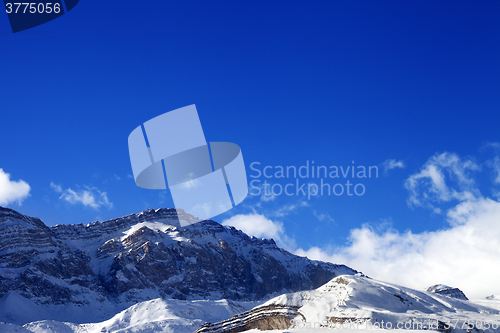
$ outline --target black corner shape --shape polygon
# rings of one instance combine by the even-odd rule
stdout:
[[[66,7],[66,12],[74,8],[80,0],[27,0],[30,2],[24,2],[20,0],[4,0],[5,9],[8,16],[13,33],[32,28],[45,23],[65,14],[64,4]]]

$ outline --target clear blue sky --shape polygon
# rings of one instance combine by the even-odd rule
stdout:
[[[403,186],[434,154],[448,152],[475,161],[482,169],[475,172],[476,184],[484,197],[494,197],[494,171],[487,168],[486,161],[494,157],[488,143],[500,142],[500,1],[194,1],[82,0],[71,12],[51,22],[20,33],[11,33],[6,14],[0,15],[0,120],[0,166],[14,181],[23,180],[31,186],[30,197],[6,205],[25,214],[39,217],[50,226],[59,223],[87,223],[139,212],[147,208],[173,207],[169,192],[145,190],[134,186],[127,145],[127,136],[138,125],[162,113],[195,103],[208,141],[229,141],[241,146],[248,174],[255,174],[248,168],[253,161],[266,165],[301,165],[314,160],[316,165],[379,165],[379,178],[364,180],[367,192],[362,196],[325,196],[306,200],[299,196],[281,196],[267,202],[255,197],[247,198],[240,206],[214,219],[220,222],[237,214],[255,212],[283,225],[287,235],[303,248],[344,245],[351,230],[367,223],[389,222],[396,230],[420,232],[447,228],[446,217],[423,205],[408,207],[409,191]],[[103,191],[111,204],[102,203],[95,208],[60,198],[69,189],[80,195],[88,191],[99,197]],[[392,169],[385,175],[381,164],[389,159],[402,162],[405,167]],[[298,206],[283,217],[279,210],[291,205]],[[443,211],[459,202],[443,201]],[[272,179],[285,185],[289,181]]]

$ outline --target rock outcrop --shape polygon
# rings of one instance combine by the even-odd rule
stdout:
[[[447,286],[446,285],[438,284],[427,288],[427,291],[443,295],[450,297],[465,300],[469,300],[466,296],[460,289]]]
[[[48,227],[39,219],[25,216],[13,210],[0,207],[0,298],[10,291],[14,291],[38,304],[69,304],[85,305],[96,301],[131,302],[143,301],[159,297],[182,299],[207,299],[253,300],[264,299],[270,295],[317,288],[339,274],[355,274],[355,271],[345,266],[311,260],[294,255],[278,247],[273,240],[251,237],[232,227],[226,227],[210,220],[182,227],[178,220],[193,222],[195,218],[181,210],[169,209],[150,210],[107,221],[73,225],[69,224]]]

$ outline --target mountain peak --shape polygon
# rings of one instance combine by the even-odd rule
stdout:
[[[9,226],[13,226],[23,224],[26,226],[31,226],[41,228],[47,228],[43,222],[38,218],[26,216],[12,209],[0,206],[0,228],[4,228]]]
[[[465,300],[469,300],[466,296],[460,289],[452,287],[442,284],[438,284],[430,287],[426,289],[426,291],[435,293],[443,295],[450,297]]]
[[[459,299],[448,299],[444,301],[442,296],[432,292],[421,291],[375,280],[359,274],[347,276],[337,276],[317,289],[280,295],[250,310],[216,323],[205,323],[194,333],[235,333],[253,329],[268,330],[282,330],[311,328],[311,332],[316,329],[330,329],[371,331],[372,329],[385,331],[397,330],[424,330],[444,332],[452,332],[447,328],[452,321],[476,319],[496,323],[499,317],[498,310]],[[497,327],[483,332],[497,332]]]
[[[354,274],[358,272],[346,266],[310,260],[305,257],[300,257],[278,247],[273,240],[251,237],[233,227],[223,226],[211,219],[181,227],[179,220],[194,221],[194,217],[178,209],[161,208],[148,210],[105,221],[86,224],[63,224],[47,227],[38,219],[28,217],[9,209],[3,209],[0,221],[6,228],[0,227],[0,251],[3,265],[0,269],[0,298],[12,290],[38,304],[52,305],[59,304],[86,306],[96,302],[103,303],[128,304],[160,297],[180,299],[204,299],[261,300],[277,294],[317,288],[339,274]]]

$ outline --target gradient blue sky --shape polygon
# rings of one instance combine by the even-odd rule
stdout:
[[[367,192],[362,196],[326,196],[314,198],[280,196],[268,201],[249,196],[240,206],[214,219],[221,222],[237,215],[262,217],[281,227],[275,234],[292,249],[317,247],[327,252],[352,242],[352,231],[369,222],[373,230],[422,233],[451,228],[446,212],[465,200],[456,196],[432,200],[437,191],[424,175],[418,179],[420,204],[408,205],[412,193],[404,185],[410,177],[418,175],[432,158],[446,152],[441,172],[451,180],[445,185],[463,190],[473,186],[462,182],[451,161],[456,156],[462,166],[469,160],[478,167],[469,169],[476,197],[498,200],[495,161],[500,140],[500,1],[176,1],[105,0],[80,2],[71,12],[39,27],[15,34],[11,33],[7,15],[0,15],[0,89],[1,95],[0,166],[14,181],[23,180],[32,188],[24,200],[3,205],[40,218],[47,224],[93,222],[139,212],[147,208],[173,207],[169,192],[145,190],[134,185],[127,146],[128,134],[141,123],[167,111],[195,103],[208,141],[232,141],[241,147],[249,176],[252,161],[267,165],[304,165],[307,160],[326,166],[377,165],[381,169],[378,178],[363,181]],[[98,200],[105,191],[108,201],[93,207],[63,199],[68,189],[81,196],[86,190]],[[405,166],[384,172],[383,162],[393,158]]]

